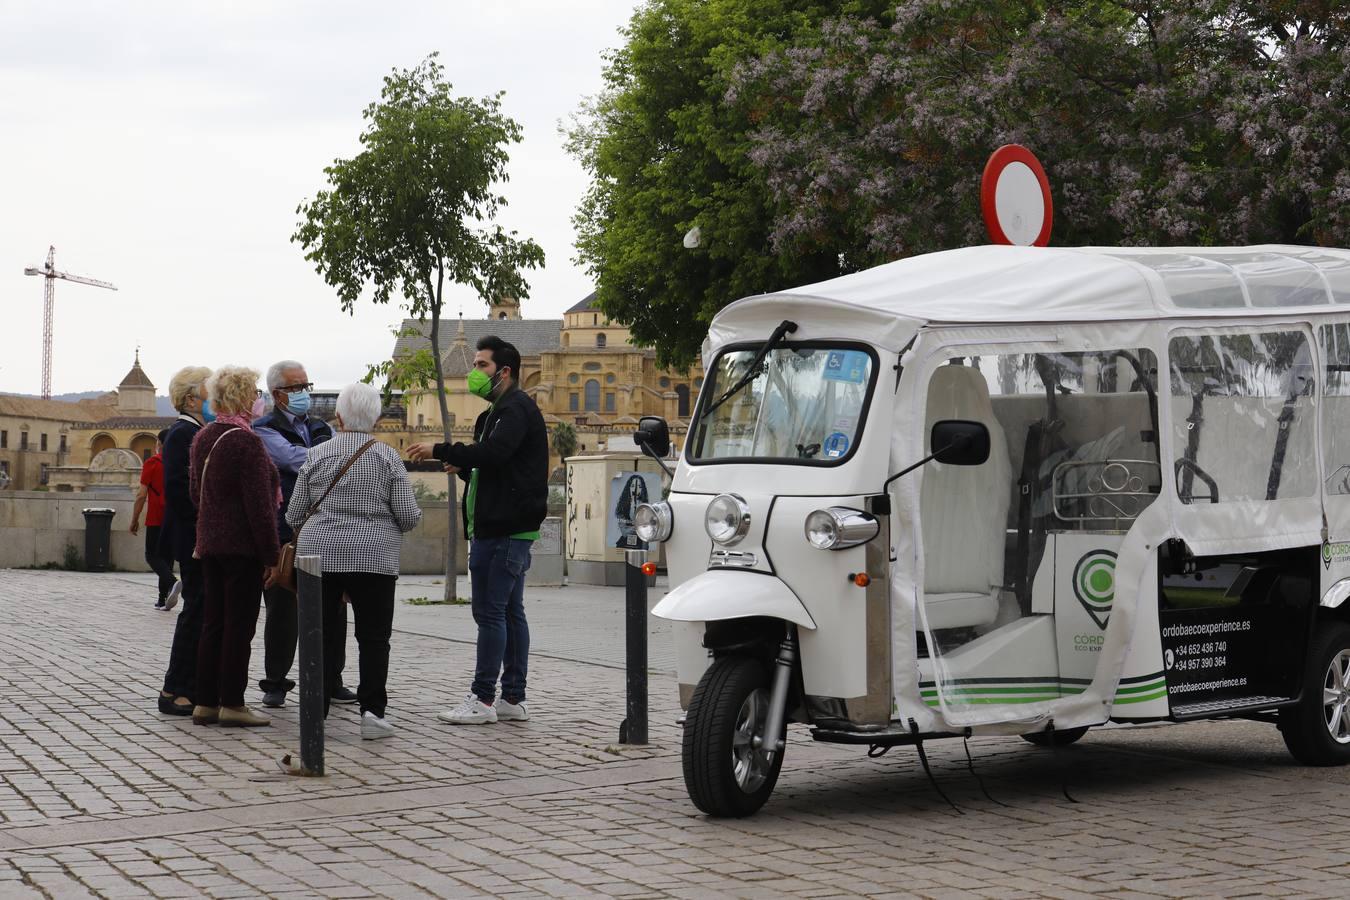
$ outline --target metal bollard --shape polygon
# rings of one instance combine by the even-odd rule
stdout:
[[[626,744],[648,744],[648,682],[647,577],[641,568],[648,558],[645,550],[629,550],[625,552],[626,596],[626,653],[627,715],[620,728],[619,742]]]
[[[324,683],[321,560],[319,555],[303,555],[296,558],[299,669],[298,674],[301,774],[319,776],[324,775]]]

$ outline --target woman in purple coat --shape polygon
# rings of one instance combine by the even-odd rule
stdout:
[[[269,725],[271,720],[248,709],[244,704],[249,659],[266,571],[277,564],[279,553],[276,516],[281,497],[278,471],[251,426],[262,396],[257,387],[259,373],[249,368],[223,366],[207,382],[209,401],[216,418],[193,439],[190,457],[190,493],[198,509],[196,555],[203,562],[205,599],[197,665],[197,687],[193,723],[251,727]]]

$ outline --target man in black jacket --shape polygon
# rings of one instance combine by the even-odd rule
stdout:
[[[524,576],[530,565],[530,551],[546,513],[549,454],[546,425],[536,403],[518,387],[520,356],[515,347],[493,335],[478,340],[473,370],[467,376],[469,391],[491,403],[488,409],[476,418],[473,444],[416,444],[408,450],[413,459],[436,458],[467,483],[464,500],[465,531],[471,542],[469,558],[473,617],[478,626],[476,671],[470,692],[457,708],[440,713],[438,719],[453,724],[478,724],[529,719],[525,700],[529,635],[523,604]],[[502,692],[494,704],[499,674]]]
[[[283,499],[277,515],[278,541],[284,545],[294,536],[285,516],[301,467],[306,460],[309,448],[332,439],[332,429],[321,419],[309,416],[312,385],[302,364],[294,360],[283,360],[270,366],[266,379],[274,405],[271,412],[253,423],[254,431],[262,441],[279,472]],[[296,655],[298,635],[296,594],[282,587],[274,586],[264,589],[264,599],[267,612],[264,633],[264,678],[259,681],[264,706],[278,708],[284,705],[286,693],[296,686],[289,676]],[[357,699],[355,693],[339,683],[332,700],[349,704]],[[345,660],[338,660],[338,672],[343,669]]]
[[[187,367],[176,373],[170,383],[170,396],[179,414],[163,440],[162,453],[165,509],[160,533],[159,554],[180,564],[182,608],[177,618],[168,666],[158,700],[159,712],[171,715],[188,716],[192,714],[196,675],[197,650],[201,631],[204,586],[200,561],[193,556],[196,544],[196,509],[189,495],[189,456],[191,443],[210,414],[206,407],[206,381],[212,371],[204,367]]]

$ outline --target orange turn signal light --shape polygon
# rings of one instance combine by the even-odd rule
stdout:
[[[657,575],[657,564],[649,561],[642,564],[641,570],[644,575],[649,577]]]
[[[870,583],[871,580],[869,575],[863,571],[854,575],[852,580],[855,585],[859,587],[867,587]]]

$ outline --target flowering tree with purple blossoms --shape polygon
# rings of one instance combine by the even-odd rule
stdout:
[[[897,7],[892,23],[848,15],[823,22],[815,37],[741,63],[725,100],[752,122],[749,157],[765,178],[775,206],[770,243],[777,254],[836,253],[849,269],[908,255],[987,241],[978,206],[980,174],[990,150],[1008,141],[1026,144],[1045,162],[1056,203],[1054,244],[1133,244],[1350,243],[1350,90],[1350,15],[1331,3],[1082,2],[1057,4],[908,0]]]
[[[838,261],[833,253],[779,253],[769,244],[775,204],[764,175],[751,159],[749,137],[755,123],[724,100],[737,64],[812,37],[827,16],[888,16],[894,0],[646,0],[622,31],[624,45],[607,57],[604,91],[584,104],[567,131],[568,147],[591,175],[592,183],[576,214],[578,260],[596,279],[597,303],[612,318],[627,323],[636,342],[655,347],[662,365],[686,365],[696,357],[709,322],[720,307],[743,296],[838,275]],[[696,226],[701,237],[696,247],[684,248],[682,237]]]
[[[1057,209],[1052,242],[1060,245],[1296,243],[1350,246],[1350,9],[1332,0],[1013,2],[1005,0],[907,0],[796,3],[791,0],[649,0],[636,11],[606,69],[606,90],[586,105],[569,132],[570,146],[594,179],[577,215],[579,260],[594,274],[600,305],[671,365],[692,360],[714,312],[739,297],[830,277],[907,255],[988,241],[978,203],[980,175],[991,150],[1008,141],[1030,146],[1046,165]],[[697,225],[700,246],[682,249],[679,237]]]

